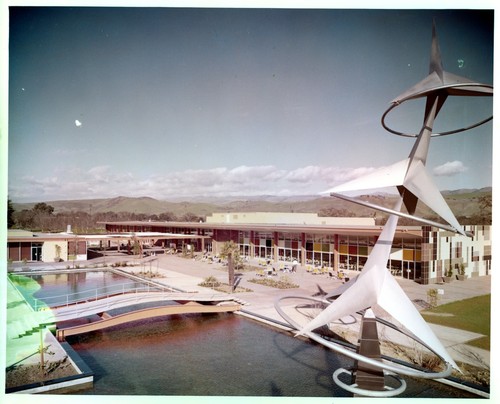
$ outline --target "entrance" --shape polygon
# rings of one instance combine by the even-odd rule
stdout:
[[[41,243],[32,243],[31,246],[31,261],[41,261],[42,257],[42,248],[43,244]]]

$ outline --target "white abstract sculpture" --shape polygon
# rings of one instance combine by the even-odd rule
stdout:
[[[493,86],[474,82],[468,79],[444,71],[442,64],[435,26],[433,24],[430,70],[429,75],[423,80],[393,100],[391,105],[383,115],[381,124],[389,131],[400,136],[416,137],[416,141],[408,157],[390,166],[375,171],[365,176],[333,188],[325,192],[333,196],[400,216],[406,217],[441,228],[466,235],[425,168],[431,137],[448,135],[464,131],[478,126],[492,119],[491,117],[467,127],[437,134],[432,133],[435,119],[448,96],[493,96]],[[406,101],[416,99],[426,96],[426,105],[423,125],[418,135],[404,134],[388,128],[385,123],[385,119],[389,112]],[[398,210],[393,210],[349,197],[341,194],[342,192],[384,188],[392,186],[397,187],[408,213],[408,215]],[[417,203],[420,200],[447,222],[450,226],[414,216]]]
[[[327,299],[338,295],[339,297],[310,322],[300,329],[298,335],[307,333],[321,326],[335,321],[341,318],[368,308],[374,308],[378,306],[383,309],[454,368],[459,370],[457,365],[413,304],[386,267],[388,261],[397,224],[398,216],[392,215],[388,220],[368,259],[365,264],[362,272],[356,277],[324,297]]]
[[[441,133],[432,133],[435,119],[448,96],[493,96],[493,86],[474,82],[468,79],[444,71],[437,39],[435,24],[433,24],[430,69],[427,77],[395,99],[382,117],[382,126],[391,132],[398,135],[417,138],[408,158],[327,191],[330,195],[389,213],[389,218],[383,229],[360,274],[332,292],[325,295],[321,301],[328,306],[305,325],[299,325],[284,312],[279,304],[281,300],[288,298],[298,298],[292,296],[278,299],[275,306],[279,313],[298,330],[297,335],[305,335],[330,348],[379,369],[384,369],[387,375],[403,374],[426,378],[439,378],[448,376],[453,368],[461,371],[455,362],[387,268],[388,263],[399,217],[407,217],[440,228],[466,235],[425,168],[431,138],[461,132],[478,126],[492,119],[491,117],[469,126]],[[418,371],[399,367],[352,352],[336,343],[324,339],[318,334],[314,330],[350,315],[361,312],[370,313],[380,307],[403,326],[405,330],[400,330],[425,346],[441,358],[446,364],[446,369],[436,373]],[[416,99],[426,96],[426,104],[423,124],[418,134],[405,134],[386,127],[385,119],[390,111],[405,101]],[[389,208],[373,204],[341,194],[343,192],[385,188],[391,186],[397,187],[400,197],[395,207]],[[346,370],[340,369],[332,375],[337,384],[355,393],[383,397],[399,394],[404,388],[404,381],[399,389],[393,390],[386,386],[384,391],[370,391],[359,389],[356,384],[348,386],[338,380],[338,374]],[[422,201],[449,224],[448,225],[421,218],[414,215],[418,201]],[[400,211],[404,205],[408,213]],[[319,301],[314,298],[308,298],[312,301]]]

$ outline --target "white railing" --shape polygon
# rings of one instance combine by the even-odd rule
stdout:
[[[235,301],[233,297],[225,294],[221,294],[190,292],[164,292],[154,291],[149,293],[146,291],[136,290],[129,293],[126,292],[122,295],[116,294],[96,300],[86,300],[76,302],[67,306],[62,305],[52,308],[52,310],[57,322],[108,311],[114,309],[122,308],[137,304],[143,303],[165,301],[199,301],[214,302]]]
[[[136,294],[142,292],[173,292],[172,288],[148,284],[130,288],[129,286],[135,283],[126,283],[114,285],[62,295],[44,297],[39,299],[35,299],[34,306],[34,310],[37,311],[45,309],[48,307],[66,307],[71,305],[104,299],[113,296],[129,294]]]

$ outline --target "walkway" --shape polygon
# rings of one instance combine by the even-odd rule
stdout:
[[[128,323],[139,320],[177,314],[206,313],[214,313],[233,312],[241,309],[241,305],[233,301],[225,301],[215,304],[205,305],[191,301],[180,304],[130,311],[116,316],[112,316],[105,312],[101,314],[101,320],[76,326],[57,329],[57,339],[62,342],[68,336],[95,331],[122,324]]]
[[[220,293],[215,293],[211,291],[203,293],[192,292],[188,293],[176,292],[140,292],[126,293],[96,300],[83,301],[63,306],[52,308],[51,311],[55,321],[58,322],[75,319],[109,311],[115,309],[132,306],[145,303],[180,302],[203,302],[213,304],[233,303],[239,305],[235,297]]]

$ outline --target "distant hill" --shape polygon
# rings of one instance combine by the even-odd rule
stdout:
[[[51,201],[44,202],[54,207],[54,214],[83,211],[90,214],[110,212],[127,212],[150,215],[170,212],[179,217],[187,213],[191,213],[201,217],[205,217],[215,212],[259,211],[278,212],[302,212],[332,215],[373,216],[375,212],[371,209],[332,197],[322,197],[303,195],[293,197],[265,196],[214,198],[197,197],[184,200],[168,201],[159,200],[149,197],[122,197],[99,199]],[[482,214],[478,199],[484,196],[490,196],[493,190],[489,187],[480,189],[466,189],[450,191],[444,191],[443,195],[450,207],[457,217],[471,217]],[[392,207],[395,201],[395,196],[388,194],[361,195],[365,200],[385,206]],[[35,203],[13,203],[13,207],[17,211],[34,208]],[[423,204],[419,204],[417,215],[427,217],[433,214]]]
[[[492,191],[492,187],[483,187],[485,188],[477,189],[467,189],[449,190],[445,190],[441,192],[444,196],[451,195],[465,195],[469,194],[486,193],[491,193]]]
[[[175,202],[163,201],[148,197],[121,197],[103,199],[71,200],[48,201],[44,202],[54,207],[54,213],[76,212],[81,211],[91,214],[111,212],[115,213],[126,212],[149,215],[170,212],[178,216],[188,213],[194,213],[200,216],[204,216],[213,212],[217,205],[207,203],[187,202]],[[20,211],[24,209],[32,209],[36,203],[13,203],[13,206],[16,211]]]

